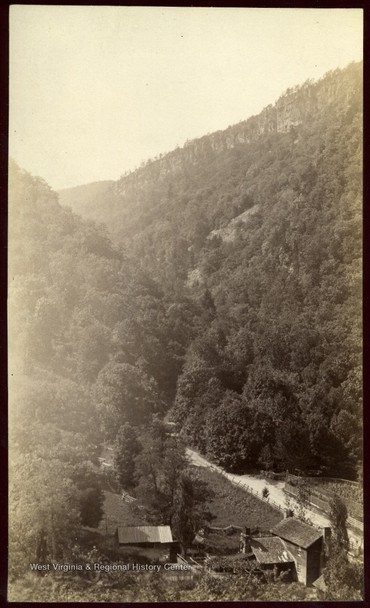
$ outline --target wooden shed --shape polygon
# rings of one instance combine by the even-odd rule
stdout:
[[[310,525],[293,518],[287,518],[278,523],[271,531],[276,536],[282,539],[286,548],[294,559],[297,576],[298,581],[308,586],[318,579],[321,573],[322,557],[324,545],[324,541],[323,532]]]
[[[173,540],[171,529],[167,524],[160,526],[118,526],[115,535],[117,544],[121,553],[128,554],[139,559],[140,555],[152,561],[160,561],[177,562],[177,554],[181,553],[181,547],[179,543]]]

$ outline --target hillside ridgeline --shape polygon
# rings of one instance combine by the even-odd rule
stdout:
[[[362,65],[353,63],[343,70],[331,72],[317,82],[309,82],[285,93],[274,106],[235,126],[187,143],[184,147],[148,163],[109,186],[116,199],[109,205],[109,198],[93,208],[129,256],[156,280],[175,307],[184,296],[202,309],[179,376],[172,413],[189,442],[222,466],[242,470],[257,466],[303,470],[354,477],[361,460],[361,275]]]

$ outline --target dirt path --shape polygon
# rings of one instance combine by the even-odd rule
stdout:
[[[250,475],[238,475],[225,472],[222,468],[211,463],[194,450],[187,448],[186,452],[190,462],[194,465],[215,469],[221,473],[233,483],[237,483],[240,487],[244,487],[248,491],[252,491],[253,494],[262,498],[262,492],[263,488],[267,487],[269,491],[269,495],[268,502],[277,505],[282,509],[286,509],[287,505],[286,495],[284,491],[284,481],[278,481],[268,480]],[[306,509],[307,516],[315,526],[320,527],[330,526],[330,521],[326,516],[310,509]],[[348,532],[351,541],[357,545],[360,541],[362,545],[362,537],[353,530],[349,529]],[[298,511],[298,505],[294,498],[290,498],[291,507],[294,511]]]

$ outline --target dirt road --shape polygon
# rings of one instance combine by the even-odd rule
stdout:
[[[279,506],[283,510],[287,508],[287,496],[284,491],[284,481],[275,481],[257,477],[250,475],[238,475],[225,472],[222,468],[211,463],[194,450],[187,448],[187,455],[192,465],[216,469],[232,482],[237,484],[248,491],[252,491],[252,493],[262,499],[262,492],[263,488],[267,487],[269,491],[268,501],[272,504]],[[330,521],[326,516],[310,509],[306,509],[306,515],[316,527],[322,527],[330,526]],[[361,535],[350,528],[348,531],[350,540],[355,546],[362,545],[363,540]],[[290,502],[291,507],[296,513],[298,510],[298,503],[291,497]]]

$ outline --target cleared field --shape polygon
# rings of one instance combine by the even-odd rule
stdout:
[[[191,467],[191,473],[192,477],[204,483],[208,494],[207,499],[207,507],[212,517],[208,526],[222,528],[229,526],[248,527],[253,530],[257,528],[262,532],[267,532],[283,518],[282,514],[267,504],[258,499],[239,487],[235,486],[222,475],[203,467]],[[231,553],[238,551],[240,531],[218,531],[210,530],[206,536],[206,548],[212,552],[219,553]]]

